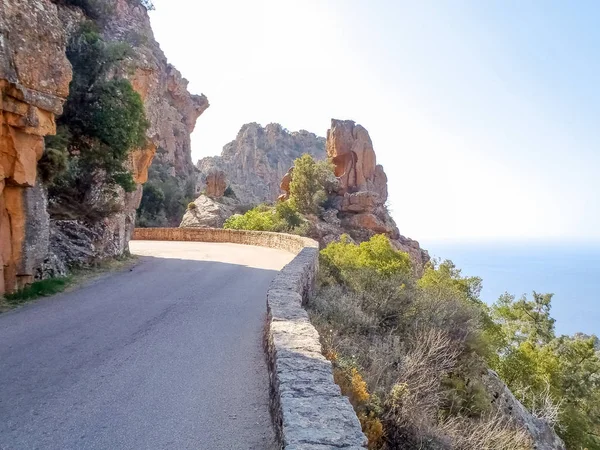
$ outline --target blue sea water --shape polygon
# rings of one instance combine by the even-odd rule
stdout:
[[[550,292],[555,294],[552,303],[552,315],[556,320],[556,334],[571,334],[578,332],[600,335],[600,243],[568,243],[536,242],[532,243],[520,242],[490,242],[428,241],[421,242],[422,247],[428,249],[432,256],[453,261],[463,274],[480,276],[483,280],[482,299],[487,303],[492,303],[505,291],[520,297],[523,293],[531,297],[532,291],[543,293]]]

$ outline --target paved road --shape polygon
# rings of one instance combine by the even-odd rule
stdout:
[[[291,260],[292,254],[277,250],[229,244],[136,241],[131,246],[134,254],[144,255],[133,269],[109,275],[74,291],[43,300],[0,316],[0,449],[150,449],[263,450],[272,448],[274,440],[268,409],[268,376],[262,346],[262,336],[265,314],[265,294],[270,281],[281,267]]]

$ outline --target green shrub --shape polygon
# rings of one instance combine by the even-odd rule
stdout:
[[[286,223],[285,228],[288,232],[301,226],[305,221],[303,217],[292,205],[289,201],[284,201],[282,202],[278,202],[275,207],[275,213],[278,218]]]
[[[574,336],[555,336],[554,321],[550,314],[552,294],[542,294],[534,292],[531,300],[524,296],[517,300],[514,296],[505,293],[492,307],[492,316],[500,326],[505,337],[504,345],[499,352],[499,358],[493,367],[517,396],[521,398],[526,407],[556,426],[556,430],[568,448],[600,449],[600,348],[597,337],[579,334]]]
[[[374,400],[353,403],[364,429],[380,437],[370,448],[412,449],[417,448],[448,449],[492,448],[531,449],[532,443],[526,431],[513,423],[499,410],[485,387],[482,377],[491,366],[533,415],[553,426],[569,448],[600,449],[600,341],[594,336],[554,336],[554,321],[550,315],[551,295],[534,293],[532,299],[504,295],[490,308],[479,299],[482,282],[480,278],[464,276],[451,261],[432,261],[419,279],[383,237],[377,237],[357,246],[346,238],[321,250],[318,291],[308,304],[311,319],[321,334],[324,353],[333,363],[335,371],[343,370],[341,381],[338,372],[336,379],[352,399],[354,388],[348,383],[359,375],[366,385],[357,385]],[[345,368],[351,360],[351,372]]]
[[[333,185],[333,168],[332,164],[326,161],[316,162],[309,154],[305,154],[294,161],[294,169],[290,186],[290,203],[294,209],[303,214],[316,214],[321,206],[326,202]]]
[[[57,134],[54,136],[47,136],[45,139],[45,149],[41,159],[38,162],[38,173],[43,184],[50,184],[58,177],[62,176],[68,168],[68,161],[69,157],[68,146],[71,136],[67,128],[63,126],[57,128]]]
[[[316,295],[308,304],[311,319],[321,333],[325,355],[335,355],[334,366],[343,368],[336,362],[351,359],[373,400],[355,406],[364,428],[379,438],[370,448],[467,448],[469,444],[491,448],[489,442],[508,442],[516,448],[527,448],[527,440],[522,430],[503,422],[490,411],[491,402],[479,376],[486,369],[483,360],[488,351],[480,317],[486,312],[479,299],[481,280],[462,276],[451,262],[430,265],[421,279],[416,278],[408,254],[396,250],[385,236],[379,235],[357,246],[344,236],[339,242],[329,244],[320,254],[319,286]],[[482,426],[501,432],[479,437]],[[467,441],[463,436],[478,436],[477,440]]]
[[[271,208],[264,210],[264,208],[259,206],[242,215],[237,214],[227,219],[224,224],[224,228],[231,229],[261,231],[282,231],[282,226],[281,222],[276,215],[275,210]]]
[[[293,207],[289,202],[280,202],[274,207],[263,205],[259,205],[243,214],[236,214],[225,221],[224,228],[260,231],[287,232],[297,233],[304,229],[305,220]]]
[[[59,131],[57,137],[46,137],[46,150],[39,164],[42,179],[48,184],[49,195],[53,202],[53,211],[69,218],[105,216],[113,212],[117,206],[111,199],[117,196],[116,188],[121,186],[127,193],[137,189],[132,176],[126,165],[129,151],[146,145],[146,131],[149,125],[146,119],[143,102],[128,80],[111,78],[110,72],[115,65],[131,56],[131,47],[124,43],[106,43],[99,34],[95,24],[89,21],[83,24],[78,32],[70,41],[67,50],[67,56],[73,67],[73,78],[63,115],[57,121]],[[102,191],[104,202],[87,203],[87,193],[100,187]]]
[[[369,269],[374,270],[380,275],[389,276],[400,274],[407,275],[411,272],[412,266],[408,254],[395,250],[386,235],[375,235],[370,240],[357,245],[352,243],[347,235],[343,235],[339,242],[331,243],[321,251],[321,264],[323,271],[333,278],[337,283],[346,283],[352,278],[357,270]]]
[[[198,207],[197,206],[194,202],[190,202],[188,205],[188,210],[194,210]]]

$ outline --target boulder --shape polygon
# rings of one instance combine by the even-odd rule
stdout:
[[[378,193],[369,191],[361,191],[350,194],[347,191],[342,198],[342,202],[339,209],[343,212],[352,212],[356,213],[371,212],[382,204]]]
[[[343,220],[342,223],[345,227],[352,228],[369,230],[377,234],[389,234],[394,232],[395,230],[375,215],[371,213],[361,213],[350,215]]]
[[[292,179],[294,167],[291,167],[286,173],[283,177],[280,183],[280,190],[284,192],[278,197],[278,201],[284,201],[288,199],[289,199],[290,193],[290,184]]]
[[[222,228],[226,219],[236,213],[240,203],[237,200],[225,197],[222,197],[218,199],[210,197],[206,195],[200,195],[188,208],[180,224],[180,228]]]

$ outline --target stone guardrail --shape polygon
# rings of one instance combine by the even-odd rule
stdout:
[[[296,254],[295,258],[276,275],[267,292],[267,321],[265,329],[265,341],[270,377],[271,410],[276,430],[283,448],[287,450],[362,450],[366,448],[367,440],[361,429],[360,423],[348,399],[342,395],[339,386],[334,382],[331,363],[323,356],[318,333],[311,323],[303,305],[312,293],[318,268],[318,243],[300,236],[278,233],[202,228],[136,228],[132,239],[139,240],[163,240],[237,243],[281,249]]]

